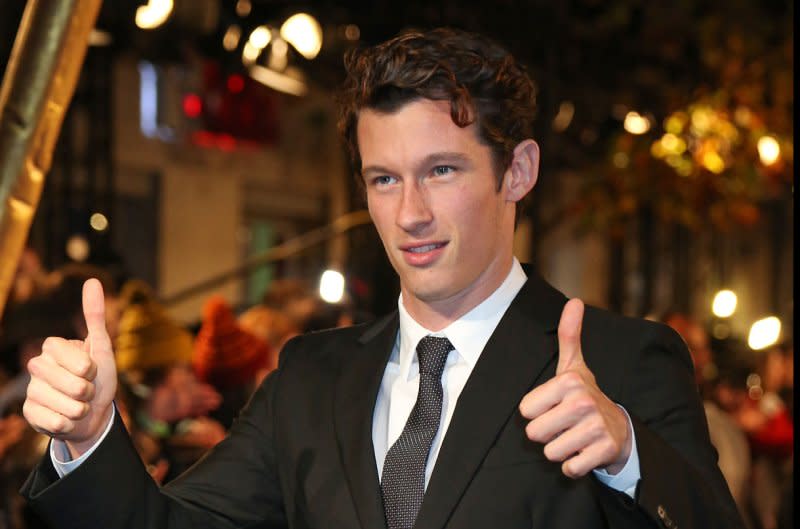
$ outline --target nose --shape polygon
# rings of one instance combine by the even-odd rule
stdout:
[[[397,225],[407,232],[411,233],[415,233],[427,226],[433,221],[433,215],[428,203],[428,198],[416,180],[410,180],[407,185],[403,185],[402,196],[397,215]]]

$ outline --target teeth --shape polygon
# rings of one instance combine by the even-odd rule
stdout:
[[[409,248],[408,252],[409,251],[413,253],[422,253],[426,252],[431,251],[439,247],[439,245],[437,244],[429,244],[431,245],[427,245],[418,247]]]

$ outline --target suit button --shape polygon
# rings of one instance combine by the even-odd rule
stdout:
[[[658,505],[657,509],[657,513],[663,524],[667,529],[677,529],[672,521],[667,514],[666,510],[662,505]]]

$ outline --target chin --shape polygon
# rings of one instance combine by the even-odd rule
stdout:
[[[447,299],[453,296],[456,290],[454,286],[437,277],[428,277],[427,280],[412,282],[408,283],[408,287],[406,291],[417,300],[427,303],[433,303]]]
[[[414,298],[418,300],[426,303],[430,303],[438,301],[442,299],[446,298],[446,291],[439,289],[434,290],[432,289],[415,289],[410,291]]]

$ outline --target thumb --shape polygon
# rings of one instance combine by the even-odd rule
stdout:
[[[560,374],[576,365],[584,363],[580,342],[583,316],[584,314],[584,304],[580,299],[574,298],[566,303],[563,309],[558,329],[558,335],[559,355],[556,374]]]
[[[96,359],[98,354],[111,354],[112,350],[111,340],[106,329],[105,310],[105,300],[102,286],[99,280],[92,278],[84,282],[82,301],[84,317],[88,333],[86,340],[91,356]]]

